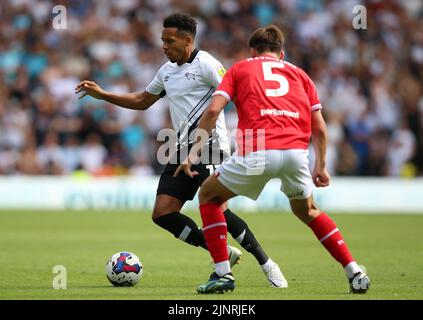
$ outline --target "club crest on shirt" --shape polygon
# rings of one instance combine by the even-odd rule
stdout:
[[[186,72],[185,75],[186,76],[188,80],[195,80],[195,74],[193,73]]]

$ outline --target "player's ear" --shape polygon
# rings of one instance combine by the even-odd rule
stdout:
[[[282,50],[280,54],[280,60],[283,60],[284,56],[284,51]]]
[[[194,40],[192,36],[190,35],[188,36],[187,36],[185,40],[186,46],[189,46],[194,43]]]
[[[252,57],[256,57],[257,55],[257,50],[254,48],[250,48],[250,56]]]

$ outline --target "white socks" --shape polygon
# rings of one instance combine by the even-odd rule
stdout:
[[[222,276],[226,274],[231,272],[231,270],[229,260],[227,260],[222,262],[216,263],[215,264],[215,272],[220,276]]]
[[[275,263],[270,257],[265,264],[261,265],[262,270],[265,272],[269,270]]]
[[[363,272],[363,271],[354,260],[347,265],[344,268],[345,271],[348,279],[349,279],[353,278],[354,274],[358,273],[359,272]]]

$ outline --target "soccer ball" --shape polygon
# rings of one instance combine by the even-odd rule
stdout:
[[[106,274],[109,281],[115,286],[133,286],[138,283],[143,273],[143,266],[141,262],[138,257],[134,254],[129,252],[118,252],[111,257],[106,264]]]

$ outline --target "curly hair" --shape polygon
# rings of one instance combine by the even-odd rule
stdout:
[[[184,31],[189,33],[193,36],[195,36],[196,32],[196,25],[197,23],[190,15],[181,13],[175,13],[166,17],[163,22],[163,27],[166,28],[177,28],[179,32],[180,31]]]

